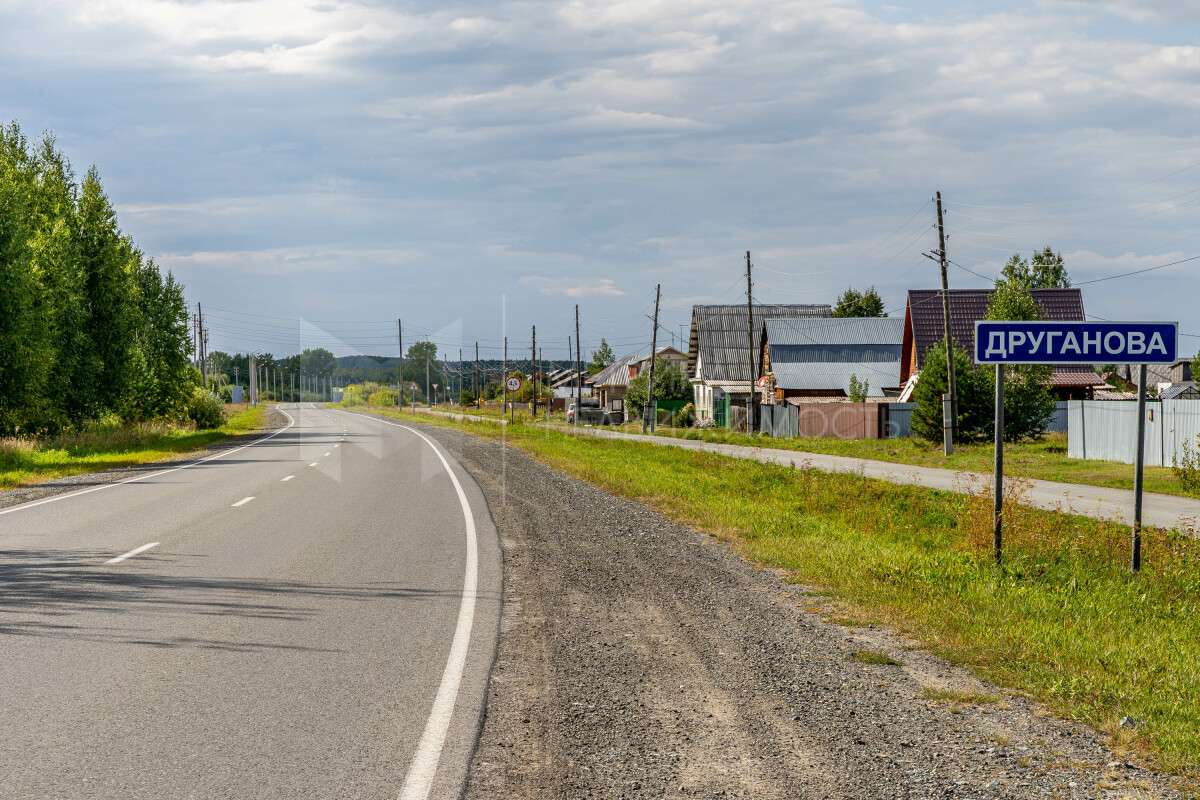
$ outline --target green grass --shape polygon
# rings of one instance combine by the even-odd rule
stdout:
[[[170,459],[188,451],[206,447],[216,442],[256,430],[264,424],[266,409],[261,407],[236,409],[221,427],[215,430],[201,431],[161,422],[124,425],[114,421],[99,423],[79,433],[41,440],[14,438],[0,439],[0,489],[7,489],[71,475],[117,468]]]
[[[942,688],[926,687],[920,694],[920,698],[940,702],[947,702],[965,705],[992,705],[1001,703],[1002,698],[996,695]]]
[[[648,504],[675,520],[726,540],[750,561],[785,569],[796,583],[823,588],[832,596],[828,613],[886,624],[994,684],[1024,693],[1058,713],[1090,724],[1111,735],[1114,743],[1193,780],[1200,769],[1200,542],[1154,529],[1144,533],[1143,572],[1135,578],[1128,571],[1128,531],[1125,526],[1019,505],[1020,483],[1014,481],[1007,501],[1005,565],[1000,570],[991,557],[991,497],[984,494],[967,495],[893,484],[848,473],[829,474],[634,442],[565,435],[543,427],[513,426],[502,431],[487,423],[459,423],[426,417],[420,420],[508,442],[549,465],[622,496]],[[1142,723],[1133,729],[1117,726],[1123,715]]]
[[[993,470],[994,448],[992,444],[958,444],[950,457],[945,456],[940,444],[932,444],[916,437],[879,440],[856,440],[822,437],[783,439],[743,434],[721,429],[660,429],[659,435],[716,442],[835,455],[889,462],[990,474]],[[1060,433],[1047,435],[1042,441],[1006,444],[1004,455],[1006,476],[1020,477],[1132,490],[1134,483],[1134,466],[1108,461],[1072,459],[1067,457],[1067,436]],[[1196,497],[1184,489],[1170,468],[1147,466],[1144,473],[1145,491]]]
[[[852,652],[849,658],[860,663],[872,665],[901,665],[904,663],[895,659],[886,653],[880,651],[862,650]]]

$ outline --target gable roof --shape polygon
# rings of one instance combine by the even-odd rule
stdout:
[[[594,375],[587,382],[594,386],[628,386],[628,366],[643,356],[635,355],[620,357],[610,365]]]
[[[836,319],[768,319],[764,321],[764,344],[769,345],[771,370],[778,388],[785,390],[840,390],[848,394],[852,375],[879,389],[899,387],[904,318],[841,318]]]
[[[749,361],[750,329],[761,332],[763,319],[831,318],[832,306],[816,304],[754,305],[748,327],[746,304],[736,305],[693,305],[687,367],[688,378],[695,378],[698,358],[703,363],[704,379],[711,382],[745,382],[748,386],[752,378]]]
[[[943,340],[945,329],[942,290],[909,290],[905,319],[901,381],[907,380],[912,371],[919,372],[923,366],[926,352]],[[975,322],[984,319],[993,289],[962,289],[948,291],[951,334],[957,344],[973,354]],[[1031,289],[1031,295],[1042,311],[1044,319],[1050,321],[1087,321],[1079,288]],[[1104,383],[1091,368],[1083,365],[1058,365],[1049,381],[1052,386],[1098,386]],[[915,349],[915,366],[909,362],[908,354]]]

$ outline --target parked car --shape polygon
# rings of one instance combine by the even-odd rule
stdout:
[[[575,419],[575,414],[576,404],[573,402],[568,405],[567,414],[567,420],[568,424],[573,424]],[[597,409],[600,407],[598,400],[590,399],[583,399],[581,408],[586,409],[592,408]]]

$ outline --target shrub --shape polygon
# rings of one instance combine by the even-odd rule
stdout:
[[[389,390],[380,390],[370,394],[367,398],[367,404],[371,406],[382,407],[391,407],[397,405],[397,392]]]
[[[460,404],[464,406],[473,406],[475,402],[475,398],[473,394],[470,390],[463,390],[460,395]]]
[[[1197,436],[1197,449],[1192,449],[1189,442],[1184,442],[1181,458],[1173,457],[1172,464],[1172,469],[1185,492],[1195,495],[1200,495],[1200,436]]]
[[[202,389],[197,389],[186,406],[186,416],[198,429],[213,429],[221,426],[224,422],[226,417],[224,405],[218,396]]]
[[[695,422],[695,411],[694,404],[689,403],[675,414],[674,427],[691,427]]]

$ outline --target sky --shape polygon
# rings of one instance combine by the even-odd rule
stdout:
[[[320,345],[338,353],[396,354],[396,319],[403,319],[405,343],[432,337],[448,355],[499,357],[507,334],[512,354],[528,354],[534,324],[546,359],[565,359],[578,303],[585,356],[605,336],[617,354],[648,351],[656,285],[661,284],[660,343],[685,335],[693,303],[745,303],[745,252],[751,252],[755,302],[832,304],[847,287],[877,287],[890,314],[902,314],[907,290],[940,285],[939,266],[920,254],[937,247],[933,194],[944,196],[951,288],[988,287],[1009,256],[1049,246],[1062,253],[1089,313],[1101,319],[1179,321],[1182,353],[1200,350],[1200,260],[1165,266],[1200,254],[1200,4],[1178,0],[1031,0],[894,4],[845,0],[497,0],[487,3],[354,0],[0,0],[0,121],[16,121],[31,138],[50,130],[79,173],[95,163],[126,235],[185,284],[189,301],[203,306],[212,350],[289,353]]]

